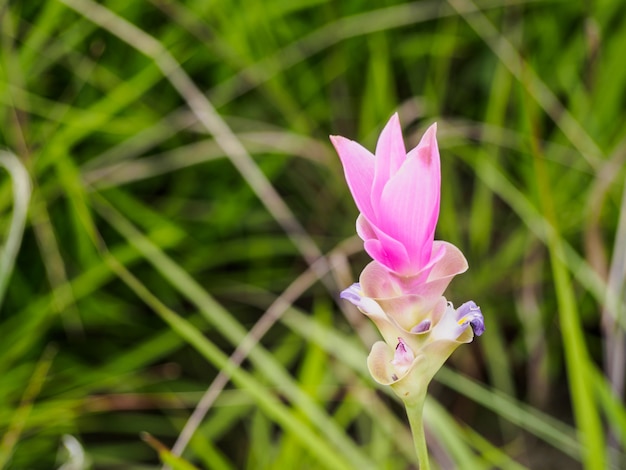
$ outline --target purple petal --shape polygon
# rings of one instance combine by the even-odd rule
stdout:
[[[359,293],[361,289],[360,283],[354,283],[348,288],[344,290],[340,294],[340,298],[344,299],[349,301],[356,306],[359,306],[362,297]]]
[[[474,336],[480,336],[484,331],[484,320],[480,309],[474,302],[470,301],[455,310],[451,302],[449,302],[445,312],[438,323],[433,327],[430,338],[434,341],[442,340],[463,343],[471,342]]]
[[[395,350],[393,359],[390,363],[398,367],[406,367],[410,366],[415,358],[415,355],[402,338],[398,336],[398,343]]]
[[[457,323],[460,325],[465,325],[469,323],[473,329],[475,335],[478,336],[482,335],[485,331],[484,320],[481,310],[474,301],[468,301],[460,306],[456,311],[457,317]]]
[[[364,296],[360,283],[355,283],[341,292],[340,297],[350,302],[360,309],[365,314],[372,318],[375,322],[378,319],[386,320],[387,316],[378,303],[374,299]]]
[[[418,334],[426,332],[431,329],[431,325],[432,323],[430,319],[427,319],[422,321],[417,325],[411,329],[410,333]]]

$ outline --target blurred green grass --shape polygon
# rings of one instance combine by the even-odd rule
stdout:
[[[442,160],[442,207],[437,237],[453,242],[466,253],[471,271],[455,279],[446,295],[456,303],[473,298],[486,314],[487,334],[458,350],[433,383],[425,415],[432,460],[441,468],[624,468],[626,410],[624,406],[626,249],[624,45],[626,38],[626,6],[618,0],[594,2],[461,0],[402,2],[323,1],[217,2],[49,0],[0,3],[0,234],[0,469],[159,468],[159,455],[141,435],[146,432],[199,468],[402,469],[417,467],[408,427],[399,404],[369,378],[364,359],[378,334],[363,316],[336,298],[339,291],[355,280],[367,259],[354,235],[355,210],[327,135],[342,134],[372,147],[387,118],[398,109],[409,146],[416,144],[426,126],[437,120]],[[67,451],[67,435],[77,438],[86,457]],[[161,457],[175,468],[186,465],[161,448]]]

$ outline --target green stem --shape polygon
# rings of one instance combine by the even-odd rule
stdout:
[[[413,437],[414,444],[418,458],[419,466],[419,470],[430,470],[430,467],[423,423],[423,407],[424,401],[422,400],[417,403],[411,404],[405,403],[407,413]]]

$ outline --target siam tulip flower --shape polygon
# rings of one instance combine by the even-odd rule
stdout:
[[[374,343],[368,359],[368,367],[373,378],[382,385],[389,385],[405,403],[421,468],[428,470],[427,452],[422,423],[422,410],[428,384],[447,359],[460,344],[468,343],[485,331],[482,311],[473,301],[467,302],[457,309],[442,295],[453,277],[467,270],[468,264],[461,251],[452,244],[434,239],[439,212],[441,176],[435,124],[428,128],[418,145],[407,153],[404,144],[398,117],[395,113],[383,129],[374,155],[356,142],[339,136],[330,136],[342,162],[347,182],[360,213],[356,225],[357,234],[364,240],[364,249],[374,259],[364,269],[358,282],[343,291],[340,296],[355,305],[376,324],[385,341]]]

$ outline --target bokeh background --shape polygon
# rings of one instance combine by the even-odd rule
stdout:
[[[371,380],[364,361],[378,334],[366,318],[338,296],[368,262],[353,228],[357,213],[327,135],[345,135],[373,150],[378,134],[392,113],[398,111],[409,148],[416,144],[427,126],[438,121],[442,168],[442,209],[436,237],[456,244],[467,256],[471,270],[454,280],[446,294],[456,304],[472,298],[483,308],[487,332],[458,350],[432,383],[426,410],[427,433],[434,468],[490,469],[625,468],[626,413],[623,398],[625,359],[626,200],[623,196],[626,154],[626,5],[623,1],[423,0],[413,2],[345,0],[234,1],[8,0],[0,1],[0,302],[0,469],[154,469],[165,459],[173,468],[242,469],[415,469],[417,465],[404,412],[390,393]]]

